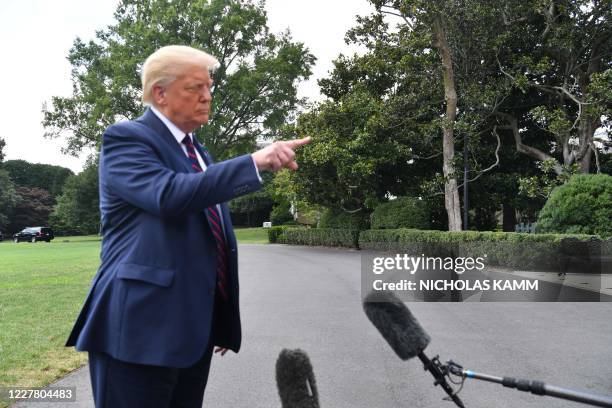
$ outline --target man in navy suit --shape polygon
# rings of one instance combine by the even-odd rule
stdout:
[[[209,73],[219,64],[215,58],[199,50],[183,46],[168,46],[158,50],[145,61],[142,70],[143,100],[149,107],[141,118],[112,125],[104,132],[99,167],[102,236],[101,265],[66,344],[80,351],[88,351],[91,380],[96,407],[122,408],[201,407],[214,345],[222,356],[228,349],[238,353],[241,342],[241,327],[239,314],[237,245],[228,211],[227,200],[261,189],[260,170],[298,169],[293,149],[309,142],[309,138],[274,143],[255,153],[216,163],[194,137],[194,131],[209,120],[212,81]]]

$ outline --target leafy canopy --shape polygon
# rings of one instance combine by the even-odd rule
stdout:
[[[77,37],[67,57],[72,66],[73,95],[69,97],[53,97],[51,108],[43,107],[46,136],[51,137],[68,134],[68,141],[65,152],[77,155],[84,147],[98,147],[104,128],[119,120],[135,118],[142,113],[140,71],[143,62],[153,52],[164,45],[179,44],[199,48],[217,57],[221,64],[214,74],[212,115],[210,123],[198,130],[197,135],[218,160],[249,151],[254,147],[257,138],[272,135],[294,112],[301,103],[296,94],[297,82],[309,78],[315,58],[302,43],[292,42],[289,32],[276,35],[269,32],[263,2],[255,3],[250,0],[178,0],[170,2],[163,0],[122,0],[115,13],[116,23],[98,31],[95,40],[86,43]]]

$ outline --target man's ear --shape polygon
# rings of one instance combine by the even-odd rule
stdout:
[[[166,101],[166,93],[165,88],[159,85],[154,85],[152,88],[152,96],[154,101],[157,106],[164,106]]]

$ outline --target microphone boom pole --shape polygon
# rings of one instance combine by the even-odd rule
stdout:
[[[533,381],[525,379],[516,379],[513,377],[500,377],[464,369],[460,366],[450,360],[447,367],[451,373],[467,378],[475,379],[500,384],[506,387],[515,389],[526,392],[530,392],[535,395],[544,395],[600,407],[612,408],[612,399],[611,397],[588,393],[584,391],[574,390],[547,384],[541,381]]]

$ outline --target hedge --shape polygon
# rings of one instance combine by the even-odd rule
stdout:
[[[276,243],[279,235],[281,235],[286,228],[289,228],[285,226],[274,226],[268,229],[267,230],[269,243]]]
[[[269,230],[269,241],[286,244],[301,245],[358,248],[359,231],[351,229],[335,229],[313,228],[305,228],[275,227],[280,229],[273,231]]]
[[[597,236],[574,234],[535,234],[504,232],[489,232],[467,231],[456,232],[406,229],[360,231],[348,229],[299,228],[283,226],[268,229],[269,241],[287,244],[301,245],[342,247],[411,254],[415,256],[452,257],[486,257],[485,265],[508,267],[521,270],[562,271],[579,272],[612,273],[612,239],[602,241]]]
[[[359,237],[359,248],[369,250],[379,250],[419,255],[446,257],[481,257],[487,255],[485,264],[528,270],[545,270],[556,271],[565,270],[570,262],[578,259],[590,264],[580,264],[583,269],[593,268],[602,269],[589,263],[590,256],[594,255],[598,257],[602,255],[609,257],[611,244],[591,235],[537,234],[502,232],[489,232],[467,231],[454,232],[401,229],[394,230],[372,230],[362,231]]]

